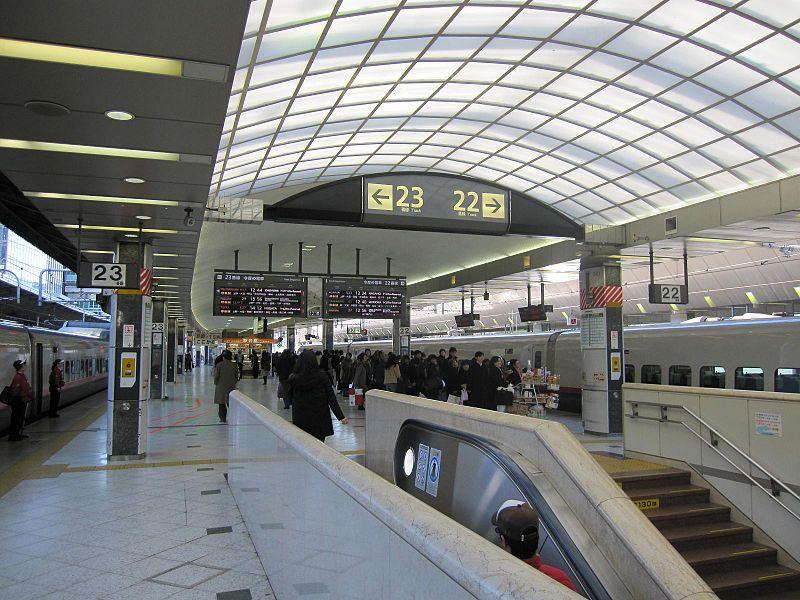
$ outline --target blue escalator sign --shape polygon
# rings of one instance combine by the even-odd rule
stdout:
[[[440,477],[441,465],[441,450],[430,447],[430,457],[427,476],[426,492],[432,496],[437,498]]]

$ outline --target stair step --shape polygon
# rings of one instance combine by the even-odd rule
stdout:
[[[686,485],[690,483],[691,476],[690,472],[676,469],[662,469],[664,470],[642,471],[615,474],[613,478],[626,492],[636,490],[640,488],[648,488],[657,487],[663,485],[671,485],[679,486]]]
[[[731,598],[740,599],[762,597],[762,594],[795,590],[800,596],[800,572],[780,565],[766,565],[733,571],[708,574],[703,578],[706,582],[722,599]]]
[[[696,504],[709,502],[710,493],[709,489],[689,484],[674,485],[640,488],[634,490],[626,491],[630,498],[642,508],[646,500],[658,500],[659,507],[664,507],[681,504]],[[646,514],[650,510],[645,510]]]
[[[738,543],[725,545],[709,546],[686,550],[681,553],[683,557],[698,574],[703,574],[743,569],[762,565],[775,564],[777,557],[777,549],[756,543]]]
[[[666,528],[661,531],[665,538],[680,552],[687,550],[727,544],[744,543],[752,542],[752,528],[735,522],[728,521],[716,523],[706,523]]]
[[[709,523],[730,522],[730,508],[722,505],[707,502],[694,504],[675,504],[643,511],[650,521],[658,528],[662,530],[672,527],[701,523]]]

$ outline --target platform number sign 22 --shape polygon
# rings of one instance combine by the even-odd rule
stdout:
[[[124,287],[126,280],[126,264],[104,263],[92,263],[91,268],[91,287],[105,288]]]

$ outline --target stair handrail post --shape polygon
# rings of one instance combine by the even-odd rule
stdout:
[[[11,275],[15,279],[16,283],[16,303],[19,304],[21,303],[21,293],[20,280],[17,274],[12,271],[5,268],[0,268],[0,274],[5,273]]]

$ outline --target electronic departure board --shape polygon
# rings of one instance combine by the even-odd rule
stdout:
[[[404,313],[406,301],[406,280],[402,278],[354,277],[332,277],[323,279],[323,317],[331,318],[400,319]]]
[[[416,229],[424,229],[502,234],[508,231],[510,218],[509,194],[506,189],[470,179],[433,175],[391,173],[383,175],[364,176],[362,219],[364,224],[405,227]]]
[[[213,316],[284,317],[305,317],[307,305],[307,279],[303,277],[243,271],[215,271],[214,282]]]

